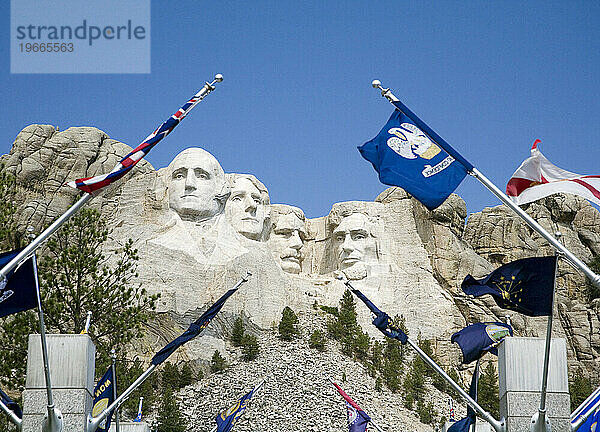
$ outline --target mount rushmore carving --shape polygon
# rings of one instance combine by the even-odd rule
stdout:
[[[167,167],[157,170],[143,160],[124,180],[95,198],[90,205],[99,209],[114,229],[109,248],[118,248],[130,237],[140,251],[139,279],[149,292],[162,292],[160,312],[171,316],[180,328],[185,328],[202,309],[235,283],[248,269],[254,275],[224,307],[224,318],[243,313],[254,324],[265,329],[280,318],[284,306],[308,311],[314,303],[336,306],[345,287],[335,276],[343,275],[390,315],[402,314],[412,335],[431,339],[443,362],[452,352],[449,335],[469,322],[502,320],[507,311],[499,309],[490,298],[470,299],[460,291],[460,283],[467,273],[479,278],[510,259],[552,254],[549,245],[501,206],[467,216],[465,203],[455,194],[432,213],[398,187],[386,189],[374,202],[351,201],[333,204],[329,215],[308,219],[300,208],[285,204],[274,204],[264,184],[251,174],[226,173],[214,156],[200,148],[190,148],[177,155]],[[19,225],[40,230],[70,206],[80,192],[64,186],[66,180],[108,172],[129,148],[94,128],[80,127],[58,132],[53,126],[29,125],[17,137],[10,153],[1,158],[6,170],[16,175],[19,192],[17,199]],[[567,265],[561,265],[557,299],[559,318],[555,336],[567,336],[571,364],[583,365],[590,374],[597,374],[600,355],[600,306],[596,301],[588,304],[584,294],[585,279]],[[527,211],[551,232],[559,228],[568,247],[585,262],[600,251],[600,214],[588,203],[576,197],[559,195],[529,205]],[[212,347],[223,347],[222,333],[210,327],[199,343],[190,343],[181,353],[191,359],[203,359]],[[542,335],[546,320],[511,314],[516,333],[525,336]],[[370,333],[368,310],[358,307],[359,319]]]

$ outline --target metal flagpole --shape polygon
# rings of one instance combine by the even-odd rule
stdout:
[[[5,412],[11,422],[16,425],[18,430],[22,430],[22,419],[21,419],[0,400],[0,409]]]
[[[87,311],[86,321],[84,327],[84,328],[81,332],[81,334],[87,334],[89,330],[91,322],[92,312],[93,311]]]
[[[50,372],[49,368],[44,317],[41,301],[41,297],[37,269],[37,263],[35,253],[31,258],[33,261],[34,274],[36,289],[40,327],[40,331],[41,347],[44,366],[47,395],[47,407],[48,413],[46,418],[44,419],[43,430],[50,432],[58,432],[62,430],[63,421],[62,420],[62,413],[54,406]]]
[[[585,274],[595,286],[600,287],[600,276],[595,273],[584,263],[559,242],[546,230],[530,216],[510,199],[510,198],[474,167],[467,172],[479,181],[493,194],[503,203],[512,210],[520,217],[534,230],[550,243],[554,248],[562,253],[574,266]],[[446,145],[450,146],[414,114],[407,108],[401,111],[406,115],[424,132],[443,148]],[[371,83],[373,87],[381,90],[381,94],[393,104],[395,102],[402,104],[398,98],[391,92],[389,88],[383,88],[379,80],[375,80]]]
[[[141,385],[156,368],[159,365],[151,364],[149,368],[144,371],[129,387],[106,408],[102,412],[99,416],[93,417],[89,413],[87,420],[87,432],[95,432],[101,422],[108,417],[109,413],[120,406],[130,395],[135,389]],[[243,283],[248,281],[247,277],[251,274],[247,271],[247,275],[243,277],[236,283],[232,289],[238,288]]]
[[[590,408],[589,408],[586,414],[580,417],[574,422],[570,423],[570,428],[571,432],[576,432],[588,419],[596,410],[600,408],[600,400],[599,400]]]
[[[267,379],[263,379],[261,383],[254,387],[252,397],[254,397],[254,395],[262,386],[266,380]],[[218,425],[211,429],[211,432],[216,432],[218,428]]]
[[[486,411],[460,386],[452,380],[446,372],[436,363],[415,343],[407,336],[407,342],[427,364],[445,379],[456,392],[486,421],[493,427],[496,432],[506,432],[506,422],[504,418],[499,421],[494,418],[490,413]],[[348,280],[345,283],[352,291],[354,288]]]
[[[369,421],[379,432],[384,432],[379,425],[370,418]],[[335,385],[335,382],[330,378],[332,377],[328,377],[329,381],[333,384]]]
[[[111,364],[113,379],[113,400],[116,400],[117,396],[117,385],[116,362],[116,352],[114,348],[111,351],[112,366]],[[115,411],[115,431],[120,432],[119,415],[119,411],[118,407]]]
[[[551,311],[549,317],[548,317],[543,370],[541,390],[540,403],[538,413],[533,415],[530,430],[533,432],[549,432],[551,429],[550,419],[546,415],[546,402],[547,384],[549,364],[553,318],[554,301],[556,288],[556,278],[558,267],[558,259],[560,256],[560,251],[555,251],[556,258],[553,289],[552,294]],[[557,231],[555,234],[556,239],[560,239],[563,234]]]
[[[59,228],[66,222],[84,205],[96,195],[86,193],[72,206],[36,238],[0,270],[0,288],[6,285],[9,272],[30,255],[38,248]],[[188,108],[187,112],[194,108],[203,98],[215,89],[214,83],[223,81],[223,76],[218,73],[212,83],[207,82],[203,87],[193,98],[199,98]]]
[[[152,372],[156,369],[157,365],[152,364],[149,368],[145,371],[110,405],[97,417],[93,417],[90,415],[88,415],[87,432],[95,432],[100,423],[108,417],[109,413],[118,408],[131,393],[145,381]]]

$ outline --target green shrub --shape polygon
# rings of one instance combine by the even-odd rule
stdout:
[[[245,361],[249,361],[253,360],[257,358],[260,350],[258,342],[256,336],[249,334],[245,334],[242,339],[242,349],[243,357],[242,357]]]
[[[323,332],[319,330],[315,330],[311,335],[309,341],[309,347],[317,350],[323,352],[326,350],[326,343],[325,336]]]
[[[216,373],[224,371],[227,367],[227,364],[225,359],[223,358],[218,350],[215,350],[211,359],[211,363],[210,368],[211,368],[211,372]]]
[[[295,313],[290,307],[286,306],[282,312],[282,318],[279,324],[278,329],[281,340],[290,341],[299,336],[300,332],[298,328],[298,319]]]

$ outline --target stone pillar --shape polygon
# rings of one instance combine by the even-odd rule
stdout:
[[[95,346],[88,335],[68,334],[49,334],[47,340],[50,375],[53,392],[54,405],[63,413],[63,431],[86,432],[87,416],[91,411],[95,364]],[[47,412],[47,399],[44,367],[41,349],[40,334],[33,334],[29,336],[27,363],[26,389],[23,394],[23,427],[22,432],[40,432],[42,428],[42,421]]]
[[[146,422],[120,422],[119,424],[120,428],[120,432],[150,432],[150,428]],[[114,421],[114,417],[112,423],[111,423],[109,432],[116,432]]]
[[[512,432],[530,432],[532,415],[538,412],[540,400],[545,346],[545,338],[506,337],[500,346],[498,360],[500,411],[500,416],[507,420],[507,431]],[[550,419],[553,432],[570,432],[570,398],[568,386],[566,343],[564,339],[552,339],[550,354],[546,403],[546,412]]]

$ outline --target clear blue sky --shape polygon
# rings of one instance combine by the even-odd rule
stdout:
[[[176,2],[152,1],[151,45],[152,51],[151,74],[111,75],[55,74],[11,75],[9,64],[9,1],[1,2],[3,54],[0,75],[4,109],[0,121],[3,154],[8,152],[17,133],[29,123],[56,124],[63,130],[71,126],[96,126],[112,137],[134,147],[216,73],[222,73],[226,80],[147,156],[156,169],[165,166],[178,152],[190,146],[201,146],[216,156],[226,172],[251,172],[268,186],[272,202],[294,204],[304,209],[308,217],[325,216],[334,202],[373,199],[387,186],[380,184],[371,166],[361,158],[355,147],[375,136],[391,114],[392,106],[370,87],[371,79],[378,78],[408,106],[503,190],[509,177],[529,152],[533,140],[540,137],[542,153],[562,168],[585,174],[600,174],[600,121],[600,79],[596,76],[600,68],[600,2],[531,1],[527,2],[451,1],[345,1],[213,2],[186,0]],[[457,191],[466,200],[470,213],[499,202],[474,179],[467,178]]]

